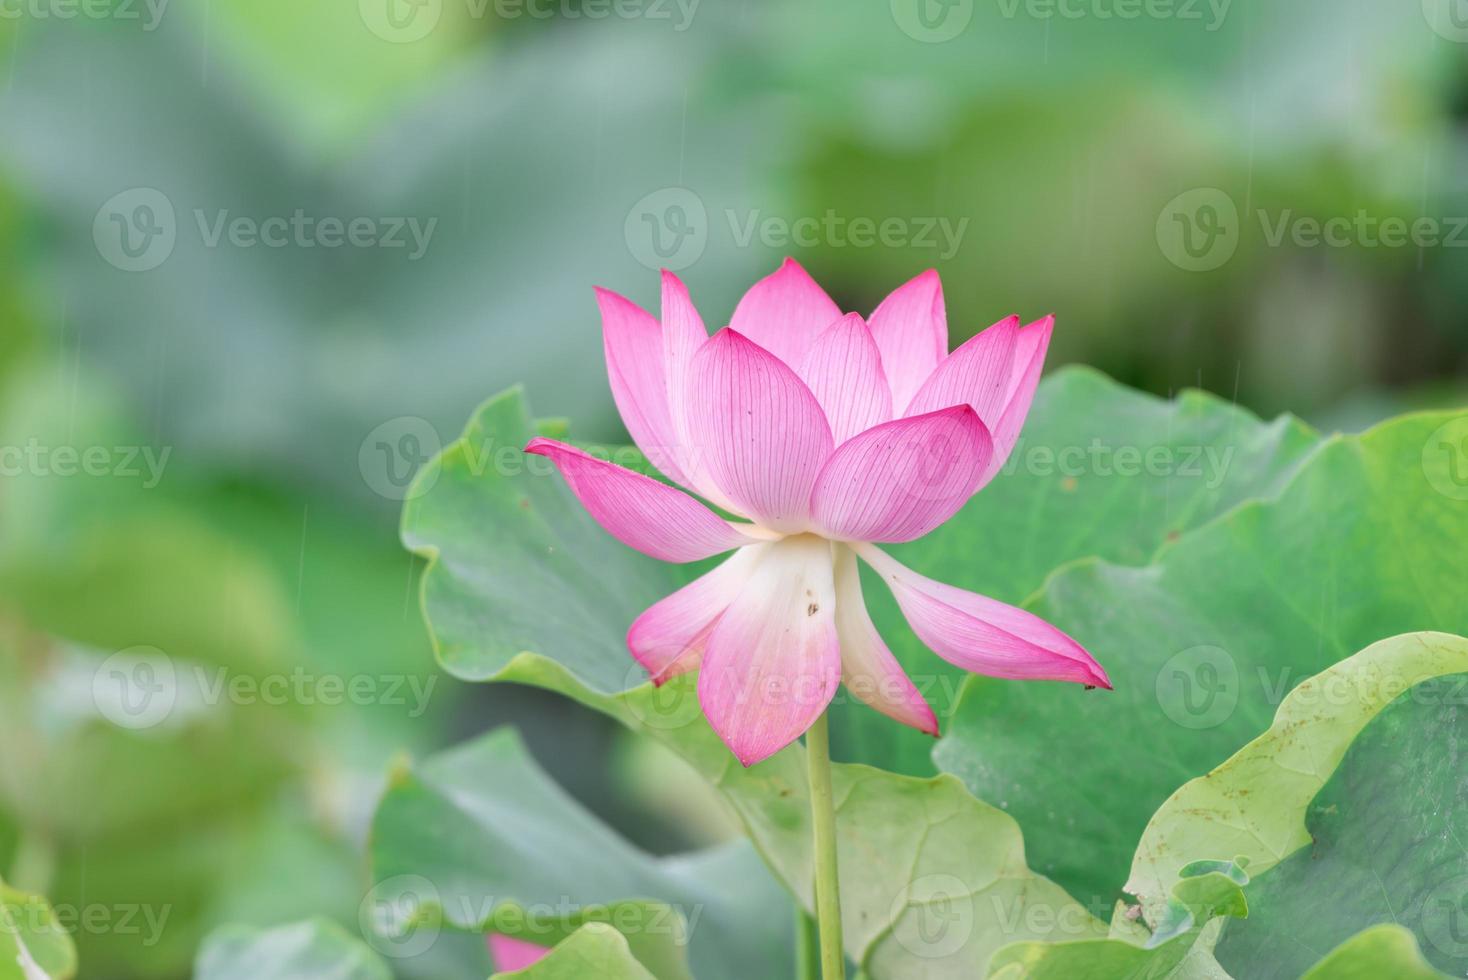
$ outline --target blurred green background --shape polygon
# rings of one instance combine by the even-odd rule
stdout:
[[[792,253],[848,308],[868,312],[889,289],[931,265],[943,273],[953,342],[1011,312],[1059,317],[1051,364],[1082,361],[1158,395],[1200,385],[1267,415],[1288,409],[1325,428],[1356,429],[1404,408],[1464,402],[1468,379],[1468,0],[894,0],[888,3],[652,0],[0,0],[0,847],[0,875],[72,909],[170,908],[158,935],[80,929],[83,976],[183,977],[202,929],[227,920],[272,924],[323,911],[353,925],[367,883],[360,842],[390,762],[511,722],[558,780],[637,843],[672,852],[729,832],[716,806],[669,775],[668,760],[549,695],[516,689],[466,690],[437,672],[415,603],[419,569],[397,544],[394,524],[410,475],[490,393],[522,381],[538,413],[571,417],[581,438],[621,438],[605,380],[592,284],[607,285],[655,309],[659,265],[679,270],[712,326],[723,324],[743,288]],[[312,697],[177,709],[162,725],[120,725],[97,680],[159,654],[195,677],[220,666],[239,679],[300,675]],[[363,682],[361,697],[329,698],[322,678]]]

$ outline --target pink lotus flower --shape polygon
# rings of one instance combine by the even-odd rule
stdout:
[[[1017,317],[1001,320],[948,354],[945,308],[937,272],[927,271],[886,297],[869,319],[843,313],[800,265],[788,258],[778,271],[753,286],[739,302],[729,326],[710,338],[681,281],[663,272],[661,322],[621,296],[598,289],[611,389],[624,422],[640,449],[665,475],[743,521],[727,521],[694,496],[551,439],[534,438],[525,451],[550,457],[591,515],[621,542],[663,561],[689,562],[733,550],[726,562],[646,610],[630,627],[627,645],[656,683],[697,668],[699,701],[710,724],[747,767],[797,739],[820,716],[843,681],[853,696],[904,724],[937,735],[936,716],[873,627],[859,584],[857,557],[877,571],[894,593],[913,630],[936,654],[966,670],[1003,678],[1063,680],[1110,688],[1105,672],[1075,640],[1026,611],[926,578],[905,567],[873,544],[915,540],[940,526],[997,473],[1015,444],[1034,394],[1053,327],[1053,317],[1022,327]]]

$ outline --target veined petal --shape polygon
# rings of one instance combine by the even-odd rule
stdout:
[[[894,413],[902,413],[918,390],[947,354],[948,335],[945,303],[937,270],[929,269],[889,294],[871,315],[870,322],[871,332],[880,351],[882,364],[890,386]]]
[[[623,543],[662,561],[689,562],[756,542],[690,495],[646,476],[592,456],[572,446],[539,436],[526,445],[524,452],[545,456],[555,462],[571,489],[598,524]]]
[[[1063,632],[1030,613],[989,598],[925,578],[872,545],[854,545],[856,552],[886,580],[914,632],[935,653],[965,670],[1000,678],[1061,680],[1108,688],[1112,687],[1104,671],[1082,647]]]
[[[993,431],[995,449],[987,471],[981,483],[986,483],[1006,462],[1016,443],[1032,403],[1052,334],[1054,323],[1054,316],[1048,316],[1021,329],[1018,334],[1007,403]]]
[[[715,625],[746,583],[765,546],[756,545],[739,549],[719,566],[649,607],[634,621],[627,634],[627,643],[632,656],[647,669],[653,682],[660,685],[672,677],[697,668],[701,662],[704,646]]]
[[[866,324],[859,315],[854,313],[847,315],[825,329],[807,352],[798,372],[817,399],[829,423],[836,446],[866,429],[892,418],[892,401],[879,350]]]
[[[963,404],[924,415],[886,422],[860,434],[838,447],[821,471],[812,494],[812,515],[822,534],[838,540],[895,542],[913,540],[936,528],[960,509],[978,486],[981,477],[988,469],[992,451],[990,435],[971,406]]]
[[[1019,318],[1012,316],[991,326],[967,341],[940,363],[918,391],[903,413],[908,416],[919,415],[960,404],[967,404],[974,408],[985,425],[991,429],[998,423],[1010,395],[1019,326]]]
[[[712,727],[746,767],[760,761],[797,739],[824,712],[841,679],[841,660],[835,626],[836,606],[830,543],[813,536],[801,535],[768,545],[745,586],[715,626],[706,643],[698,683],[699,700]]]
[[[794,259],[786,258],[778,270],[755,284],[742,297],[730,319],[730,327],[792,366],[800,364],[806,352],[823,330],[842,316],[842,311],[826,293]]]
[[[930,735],[938,735],[938,724],[932,710],[877,632],[863,599],[855,553],[845,546],[838,545],[835,550],[836,625],[842,662],[842,681],[852,695],[885,715]]]
[[[597,287],[596,294],[603,322],[604,344],[609,381],[615,403],[628,431],[641,451],[659,470],[685,486],[691,485],[680,463],[681,447],[670,411],[661,326],[655,318],[635,304],[614,292]]]
[[[667,394],[672,430],[680,448],[685,451],[689,445],[685,395],[690,364],[695,353],[708,339],[707,331],[684,284],[671,271],[663,270],[661,296],[663,359],[667,380]],[[694,476],[692,461],[684,460],[684,469]]]
[[[783,532],[799,532],[807,527],[812,486],[833,447],[831,431],[814,395],[787,364],[730,328],[719,331],[693,357],[688,394],[689,425],[694,453],[716,487],[739,512],[767,528]]]

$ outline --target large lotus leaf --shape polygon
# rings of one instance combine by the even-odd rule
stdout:
[[[972,679],[935,758],[979,796],[1007,808],[1022,824],[1037,866],[1081,895],[1115,899],[1136,843],[1153,812],[1177,786],[1212,769],[1268,723],[1290,687],[1387,635],[1428,628],[1468,633],[1468,608],[1453,600],[1448,584],[1468,580],[1468,502],[1453,494],[1453,461],[1442,434],[1455,416],[1439,413],[1402,417],[1358,437],[1337,437],[1319,447],[1277,499],[1242,505],[1213,523],[1184,536],[1147,569],[1124,568],[1098,561],[1082,562],[1054,577],[1032,609],[1086,642],[1110,673],[1117,690],[1104,697],[1080,697],[1060,686]]]
[[[1144,832],[1127,886],[1154,913],[1160,891],[1174,881],[1179,863],[1235,852],[1249,860],[1249,917],[1227,924],[1215,955],[1236,976],[1279,978],[1298,976],[1334,947],[1367,926],[1391,921],[1412,929],[1427,959],[1454,976],[1467,968],[1468,856],[1460,842],[1468,833],[1468,784],[1457,756],[1468,735],[1468,639],[1421,632],[1383,640],[1300,685],[1284,700],[1271,728],[1213,771],[1181,787],[1160,809]]]
[[[531,759],[514,731],[506,728],[395,774],[375,817],[372,833],[373,901],[391,913],[381,927],[382,941],[405,952],[426,951],[440,927],[472,932],[497,932],[549,947],[589,922],[606,922],[625,934],[637,958],[660,980],[688,980],[690,961],[695,975],[709,979],[777,975],[789,964],[790,907],[745,843],[688,857],[653,858],[633,847],[574,802]]]

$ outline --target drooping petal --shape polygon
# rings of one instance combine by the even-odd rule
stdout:
[[[835,626],[836,607],[830,543],[803,534],[769,545],[745,586],[715,626],[705,646],[698,684],[700,703],[712,727],[746,767],[760,761],[797,739],[818,717],[833,697],[841,676],[841,660]]]
[[[596,288],[596,295],[603,322],[604,345],[609,381],[615,403],[628,431],[641,451],[659,470],[685,486],[691,483],[679,464],[680,444],[670,412],[662,330],[657,320],[639,306],[612,291]]]
[[[756,541],[691,497],[677,489],[554,440],[537,437],[523,451],[552,459],[589,514],[606,530],[623,543],[662,561],[681,562],[699,560]]]
[[[842,681],[853,696],[891,718],[931,735],[938,735],[938,724],[931,708],[878,634],[867,610],[862,594],[856,556],[847,546],[836,546],[835,553],[836,624],[842,663]]]
[[[499,973],[506,973],[522,970],[535,964],[549,954],[550,949],[535,943],[491,932],[487,937],[487,941],[495,971]]]
[[[991,429],[996,425],[1008,401],[1011,386],[1019,325],[1018,317],[1012,316],[993,325],[971,338],[941,362],[930,377],[925,381],[903,413],[908,416],[919,415],[960,404],[967,404],[974,408],[985,425]]]
[[[836,446],[866,429],[892,418],[891,393],[882,367],[881,356],[868,328],[860,315],[852,313],[847,315],[825,329],[807,352],[798,372],[817,399],[829,422]]]
[[[995,449],[987,472],[980,483],[985,483],[1002,468],[1016,444],[1032,403],[1052,334],[1054,322],[1053,316],[1048,316],[1021,329],[1018,333],[1013,371],[1007,403],[993,431]]]
[[[634,658],[647,669],[653,682],[660,685],[672,677],[697,668],[701,662],[704,646],[713,628],[746,583],[765,546],[756,545],[739,549],[719,566],[649,607],[634,621],[627,634],[628,647]]]
[[[742,297],[731,318],[729,326],[793,367],[800,364],[806,352],[823,330],[841,317],[842,312],[826,293],[794,259],[786,258],[778,270],[755,284]]]
[[[938,655],[966,670],[995,677],[1070,681],[1090,686],[1112,687],[1103,669],[1075,640],[1033,614],[978,594],[928,579],[905,567],[873,545],[855,545],[856,552],[877,571],[892,590],[904,614],[917,636]]]
[[[988,468],[992,453],[991,436],[970,405],[963,404],[919,416],[889,421],[856,436],[836,449],[819,475],[812,496],[812,515],[820,533],[838,540],[895,542],[913,540],[936,528],[960,509],[973,493]]]
[[[870,321],[872,334],[881,353],[882,364],[890,386],[894,413],[902,414],[914,395],[947,354],[948,336],[945,305],[940,278],[935,270],[930,269],[922,273],[887,296],[872,314]]]
[[[785,363],[728,327],[706,342],[692,360],[688,393],[689,425],[694,453],[716,487],[740,513],[775,531],[790,532],[804,530],[808,521],[811,490],[820,469],[832,451],[833,441],[828,423],[813,393]]]

